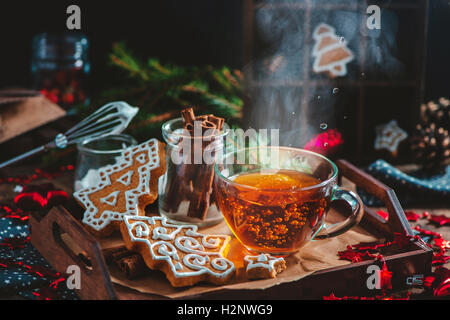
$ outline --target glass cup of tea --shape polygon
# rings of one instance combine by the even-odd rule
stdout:
[[[330,238],[346,232],[360,221],[364,212],[362,202],[356,194],[350,191],[340,189],[337,184],[338,169],[334,163],[322,155],[305,150],[287,147],[265,146],[263,147],[245,148],[228,153],[215,167],[215,179],[214,184],[216,200],[228,225],[238,240],[250,251],[282,255],[294,253],[310,240]],[[352,209],[352,214],[344,221],[330,225],[325,222],[330,205],[333,200],[345,200]]]

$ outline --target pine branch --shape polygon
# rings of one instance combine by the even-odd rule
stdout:
[[[97,108],[101,105],[113,100],[124,100],[133,105],[140,107],[140,111],[136,117],[134,125],[130,126],[131,133],[146,126],[153,128],[158,124],[166,120],[168,115],[178,115],[181,109],[187,105],[196,107],[200,113],[214,113],[219,116],[224,117],[230,122],[240,118],[243,104],[242,95],[242,75],[239,70],[231,71],[228,67],[215,68],[211,66],[198,67],[194,66],[188,67],[161,63],[157,58],[148,58],[145,63],[134,55],[123,43],[115,43],[109,60],[116,70],[128,76],[122,80],[123,84],[113,87],[98,94],[93,100],[93,108]]]

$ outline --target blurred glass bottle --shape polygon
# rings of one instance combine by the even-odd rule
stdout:
[[[90,71],[90,64],[88,56],[88,51],[89,43],[87,37],[80,33],[71,33],[55,34],[43,33],[37,35],[33,38],[32,51],[32,68],[33,86],[45,96],[55,103],[67,109],[75,105],[84,104],[88,104],[87,82]]]

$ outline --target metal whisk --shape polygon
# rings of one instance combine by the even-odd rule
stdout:
[[[109,135],[121,133],[129,124],[138,111],[138,107],[133,107],[126,103],[121,101],[119,102],[112,102],[103,106],[70,129],[67,132],[58,134],[55,139],[44,145],[36,148],[0,164],[0,169],[22,160],[35,154],[55,148],[65,149],[68,145],[79,143],[88,139],[100,138]]]

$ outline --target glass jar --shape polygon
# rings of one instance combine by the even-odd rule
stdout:
[[[161,215],[166,217],[172,223],[184,224],[188,223],[203,227],[212,226],[222,221],[223,217],[216,203],[213,190],[214,172],[214,166],[218,158],[222,154],[225,142],[225,138],[230,127],[225,123],[221,132],[213,135],[196,137],[191,136],[183,129],[184,123],[180,117],[166,122],[162,127],[162,134],[167,144],[166,153],[167,170],[165,174],[160,177],[158,191],[159,210]],[[196,144],[195,138],[200,145],[201,152],[200,157],[194,154]],[[207,156],[203,155],[203,151],[207,152]]]
[[[52,34],[44,33],[36,35],[33,39],[32,48],[32,59],[31,68],[34,88],[39,91],[50,100],[66,109],[78,104],[88,104],[87,85],[87,79],[90,72],[90,63],[88,57],[88,51],[89,43],[87,37],[80,33],[67,32],[62,34]]]
[[[116,162],[116,158],[120,156],[125,149],[137,145],[137,141],[131,136],[124,134],[112,135],[97,139],[87,140],[77,145],[78,153],[77,163],[75,173],[75,178],[74,191],[76,191],[91,187],[97,184],[98,178],[98,169],[105,166]]]

